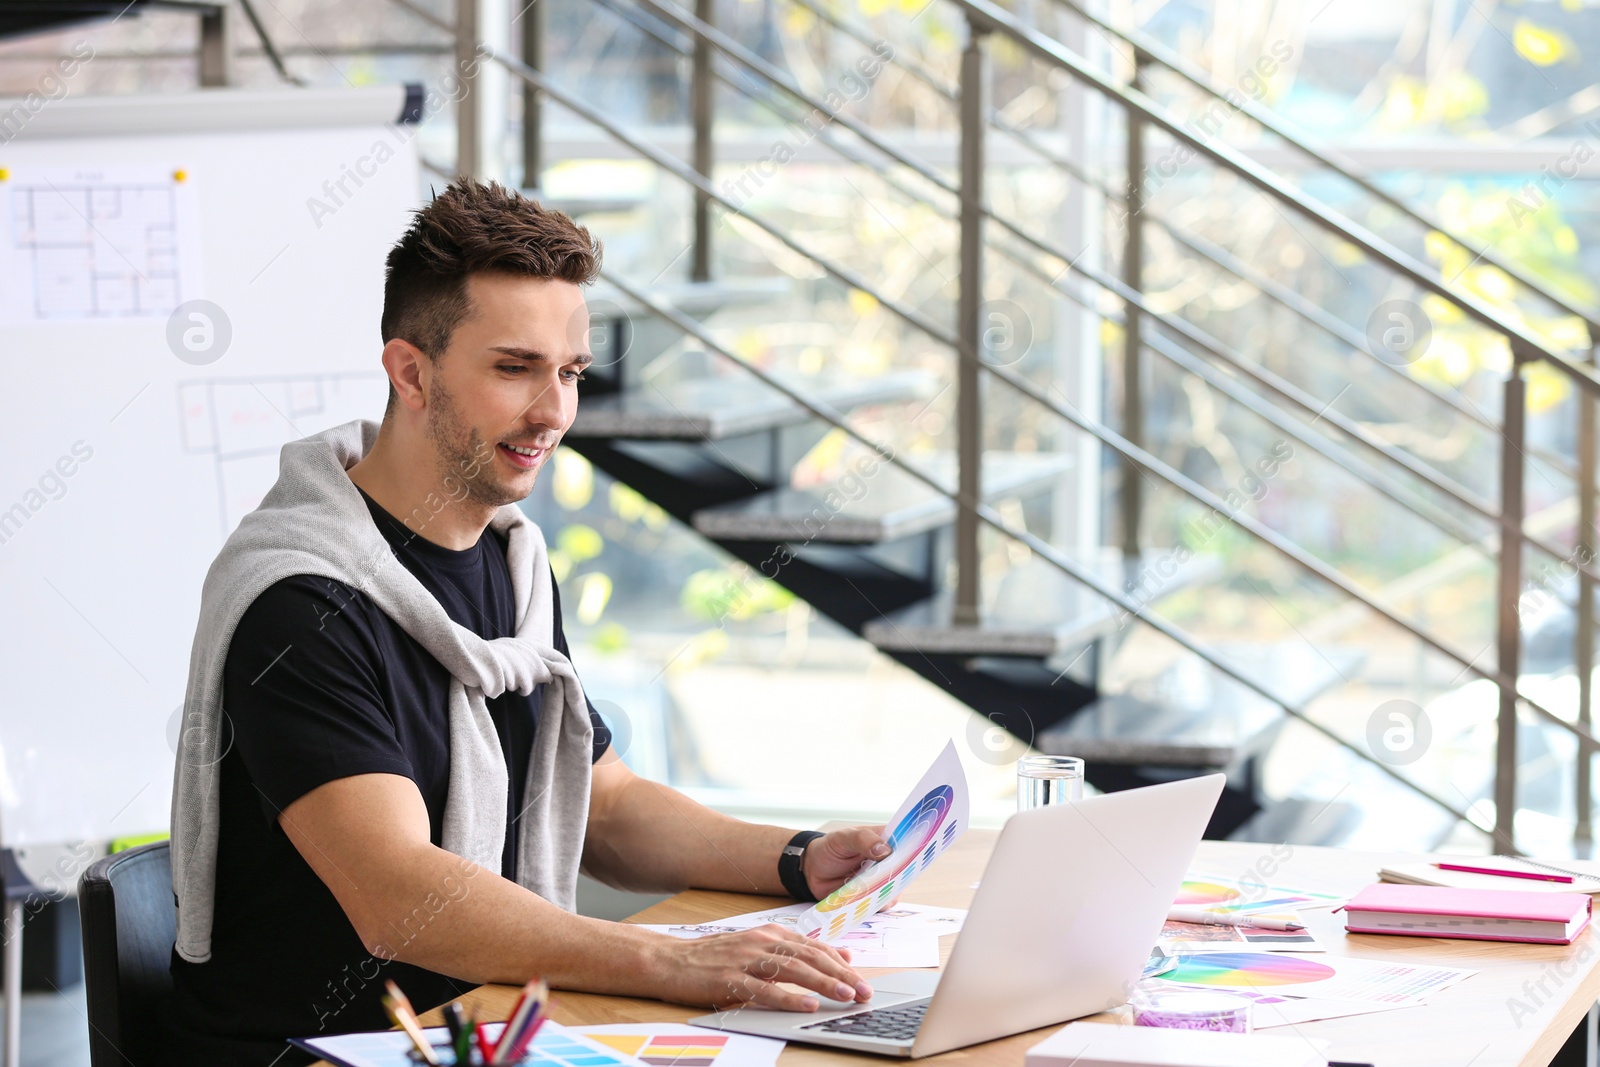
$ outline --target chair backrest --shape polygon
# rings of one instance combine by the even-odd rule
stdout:
[[[114,854],[91,864],[80,880],[79,896],[92,1067],[154,1067],[161,1062],[164,1003],[171,989],[170,962],[175,935],[176,911],[172,888],[169,842],[159,842]]]

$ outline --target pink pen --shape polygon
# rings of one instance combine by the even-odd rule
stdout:
[[[1538,872],[1481,867],[1462,864],[1434,863],[1435,867],[1442,870],[1481,874],[1571,884],[1574,880],[1571,876]]]

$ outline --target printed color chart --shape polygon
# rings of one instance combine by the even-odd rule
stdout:
[[[408,1054],[413,1045],[403,1031],[383,1031],[300,1040],[293,1043],[343,1067],[416,1067]],[[539,1031],[532,1047],[519,1063],[527,1067],[640,1067],[640,1061],[547,1020]],[[442,1027],[423,1030],[430,1043],[439,1048],[448,1046],[448,1031]],[[483,1029],[491,1038],[499,1036],[502,1024],[491,1024]]]
[[[892,853],[854,876],[801,916],[797,922],[798,932],[830,942],[896,899],[966,829],[968,803],[966,779],[953,743],[948,744],[889,822],[888,841]]]
[[[1208,953],[1180,956],[1175,967],[1150,981],[1250,990],[1268,989],[1293,997],[1328,998],[1395,1006],[1416,1005],[1428,996],[1477,972],[1453,968],[1394,964],[1330,955],[1316,960],[1268,953]]]

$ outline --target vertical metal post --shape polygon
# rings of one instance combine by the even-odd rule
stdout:
[[[526,189],[538,189],[542,178],[543,164],[543,126],[542,95],[532,84],[522,81],[523,120],[522,125],[522,155],[523,171],[522,186]],[[543,73],[546,2],[535,0],[521,14],[521,51],[523,62],[536,71]]]
[[[476,98],[479,94],[477,63],[475,59],[476,46],[480,33],[478,2],[474,0],[457,0],[456,7],[457,12],[454,55],[456,68],[455,74],[461,81],[461,92],[456,104],[457,136],[457,174],[466,177],[478,176],[481,169],[483,131],[480,124],[481,112]]]
[[[956,528],[957,587],[952,621],[960,626],[979,624],[980,584],[979,524],[976,508],[981,499],[982,427],[980,397],[981,305],[983,298],[983,264],[984,224],[983,216],[984,144],[988,94],[983,39],[987,31],[968,21],[967,40],[961,57],[959,119],[960,230],[957,347],[958,508]]]
[[[696,36],[691,57],[691,74],[690,97],[692,132],[692,167],[709,181],[714,164],[714,148],[713,137],[715,84],[712,69],[712,45],[702,37]],[[694,224],[691,272],[691,281],[708,281],[711,277],[711,201],[704,193],[697,190],[694,195]],[[714,26],[715,0],[695,0],[695,17],[707,26]]]
[[[1500,675],[1494,793],[1496,806],[1495,851],[1509,853],[1515,850],[1515,818],[1517,807],[1517,684],[1520,673],[1521,640],[1519,610],[1522,580],[1524,502],[1525,391],[1521,354],[1513,347],[1513,366],[1504,388],[1500,474],[1501,510],[1497,626],[1497,670]]]
[[[199,83],[201,87],[224,87],[235,83],[233,32],[234,13],[232,0],[226,0],[202,11],[200,18],[198,62],[199,70]]]
[[[1133,292],[1142,293],[1143,249],[1142,209],[1144,205],[1145,120],[1130,109],[1126,117],[1126,228],[1123,253],[1122,280]],[[1141,311],[1131,302],[1125,302],[1122,383],[1124,412],[1123,434],[1133,445],[1144,446],[1144,406]],[[1137,466],[1125,458],[1122,464],[1123,473],[1120,499],[1121,545],[1128,581],[1137,581],[1133,571],[1140,558],[1140,527],[1142,511],[1142,476]],[[1134,68],[1129,87],[1141,88],[1144,55],[1135,49]]]
[[[1596,509],[1594,486],[1596,474],[1596,410],[1594,401],[1586,390],[1577,389],[1578,417],[1577,437],[1578,461],[1577,481],[1579,512],[1576,546],[1577,560],[1585,566],[1594,561]],[[1592,687],[1594,663],[1594,586],[1580,566],[1577,577],[1577,591],[1574,662],[1578,683],[1577,724],[1586,728],[1592,725]],[[1586,845],[1593,842],[1592,809],[1592,773],[1593,749],[1579,739],[1575,784],[1575,842]],[[1589,364],[1595,366],[1595,349],[1590,349]]]
[[[5,1044],[4,1051],[4,1067],[20,1067],[20,1036],[23,952],[24,900],[8,899],[5,929],[9,932],[4,949]]]

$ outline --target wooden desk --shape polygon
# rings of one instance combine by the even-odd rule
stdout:
[[[1344,934],[1341,917],[1323,909],[1304,913],[1308,926],[1334,955],[1473,968],[1479,973],[1434,996],[1423,1006],[1269,1030],[1327,1040],[1334,1058],[1391,1067],[1534,1067],[1548,1063],[1600,995],[1600,939],[1592,925],[1574,945],[1565,947]],[[1208,841],[1201,844],[1195,869],[1230,877],[1267,877],[1281,883],[1350,895],[1375,880],[1380,865],[1419,857],[1307,847],[1282,846]],[[995,839],[996,831],[970,831],[915,884],[907,899],[934,905],[967,907]],[[705,1011],[646,1000],[567,992],[557,995],[552,1017],[565,1025],[629,1022],[682,1022]],[[643,911],[629,920],[652,923],[709,921],[771,905],[772,899],[732,893],[689,891]],[[971,1067],[1020,1067],[1025,1050],[1057,1028],[1051,1027],[922,1060]],[[781,1056],[780,1067],[885,1067],[895,1060],[792,1043]],[[508,986],[483,986],[460,999],[474,1003],[484,1018],[503,1019],[511,1008],[516,990]],[[1127,1021],[1126,1009],[1094,1017],[1098,1021]],[[941,959],[946,961],[957,934],[942,939]],[[442,1021],[432,1012],[424,1021],[437,1026]]]

